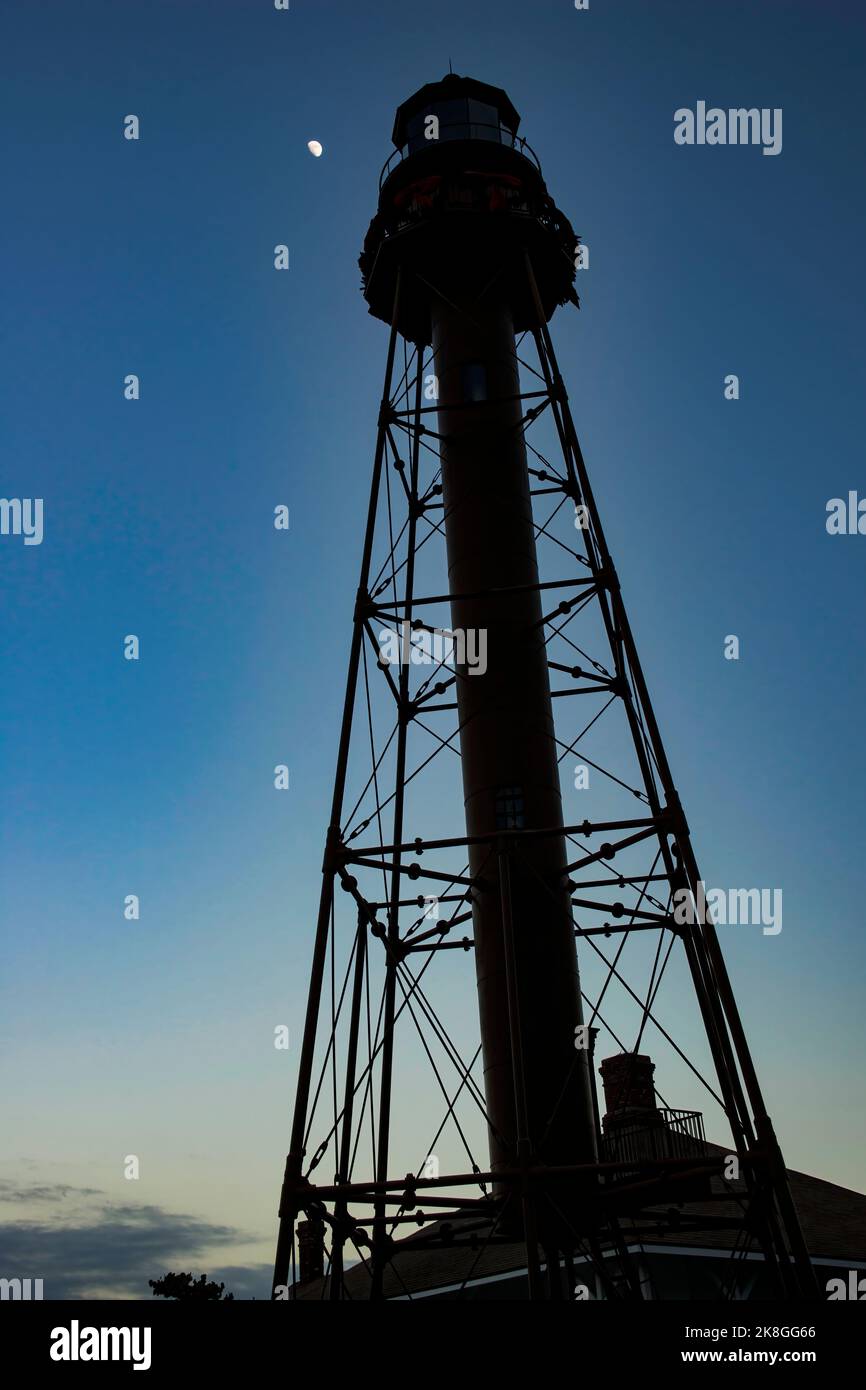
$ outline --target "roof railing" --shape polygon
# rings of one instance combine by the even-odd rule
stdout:
[[[702,1112],[679,1110],[665,1108],[654,1111],[651,1116],[639,1117],[631,1122],[611,1126],[604,1135],[604,1146],[608,1157],[621,1161],[640,1161],[648,1158],[689,1157],[703,1156],[707,1151]]]
[[[541,164],[532,147],[521,137],[516,136],[510,129],[501,123],[490,123],[471,121],[440,123],[439,130],[460,130],[466,132],[465,139],[472,140],[479,138],[479,143],[497,143],[511,148],[525,157],[541,172]],[[394,168],[406,158],[418,152],[418,148],[410,150],[408,144],[393,152],[382,168],[379,181],[379,191]],[[491,141],[485,137],[477,137],[472,133],[479,130],[495,130],[500,138]],[[430,146],[438,142],[430,140]]]

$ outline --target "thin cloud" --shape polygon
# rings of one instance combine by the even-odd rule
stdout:
[[[147,1281],[171,1270],[207,1271],[209,1278],[219,1278],[236,1297],[268,1296],[269,1271],[260,1266],[219,1266],[209,1257],[216,1248],[248,1243],[254,1238],[237,1228],[174,1212],[157,1205],[108,1204],[98,1212],[69,1221],[22,1220],[0,1223],[0,1276],[42,1279],[45,1299],[149,1299],[152,1295]],[[94,1189],[42,1186],[31,1188],[4,1182],[3,1200],[15,1202],[29,1200],[52,1202],[88,1195],[100,1195]]]
[[[71,1197],[87,1197],[104,1195],[100,1189],[73,1186],[68,1184],[22,1184],[6,1179],[0,1179],[0,1202],[59,1202],[66,1201]]]

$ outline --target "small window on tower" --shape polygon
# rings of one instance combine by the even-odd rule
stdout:
[[[471,363],[463,366],[462,371],[462,380],[463,396],[466,401],[480,402],[487,400],[487,382],[485,364]]]
[[[438,115],[440,123],[440,140],[468,139],[470,134],[467,99],[459,99],[442,101],[435,104],[432,110]]]
[[[471,138],[476,139],[483,139],[499,143],[501,139],[499,115],[496,107],[470,99],[468,103],[469,119],[471,126]]]
[[[519,787],[507,787],[501,789],[497,792],[495,805],[497,830],[525,829],[525,816],[523,790]]]

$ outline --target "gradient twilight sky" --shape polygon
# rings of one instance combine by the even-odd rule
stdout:
[[[723,948],[788,1165],[863,1189],[864,739],[866,537],[826,534],[826,501],[866,487],[862,442],[863,10],[853,2],[597,0],[582,14],[567,0],[441,0],[435,5],[295,0],[286,14],[266,0],[9,1],[1,27],[4,170],[2,366],[3,497],[44,497],[44,543],[0,537],[3,582],[2,1093],[0,1273],[46,1277],[46,1295],[147,1296],[146,1279],[170,1267],[207,1269],[242,1295],[267,1291],[297,1055],[273,1050],[274,1024],[300,1035],[386,339],[360,297],[358,263],[397,104],[449,66],[507,89],[555,197],[591,248],[591,267],[579,277],[583,311],[560,310],[552,330],[659,720],[708,884],[776,884],[784,890],[784,931],[723,936]],[[783,108],[783,153],[675,146],[673,111],[696,103]],[[290,505],[291,532],[272,530],[274,505]],[[124,634],[140,635],[141,661],[122,660]],[[126,373],[141,375],[141,401],[122,399]],[[291,792],[274,792],[272,768],[289,764]],[[290,245],[291,271],[274,272],[275,243]],[[141,921],[123,920],[126,894],[141,895]],[[726,633],[741,637],[740,662],[722,659]],[[723,400],[723,377],[740,375],[741,400]],[[141,1157],[140,1181],[123,1180],[124,1155]],[[137,144],[121,135],[128,112],[142,121]]]

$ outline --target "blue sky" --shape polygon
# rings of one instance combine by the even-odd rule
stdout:
[[[386,336],[366,313],[357,265],[397,104],[449,66],[507,89],[555,198],[590,247],[590,268],[579,276],[582,307],[555,316],[553,335],[666,744],[707,882],[783,887],[784,932],[722,938],[743,1015],[788,1164],[853,1187],[863,1187],[864,593],[866,538],[826,535],[826,501],[866,487],[862,456],[862,179],[857,177],[864,19],[853,4],[594,1],[586,14],[562,0],[414,6],[297,0],[282,14],[265,0],[17,3],[3,17],[2,107],[12,138],[5,159],[2,496],[44,498],[44,543],[3,536],[3,951],[0,1050],[7,1121],[0,1164],[10,1258],[58,1270],[56,1288],[135,1295],[169,1263],[233,1272],[239,1290],[259,1290],[270,1262],[296,1055],[273,1051],[275,1023],[300,1033]],[[784,150],[677,147],[672,113],[695,103],[784,109]],[[274,793],[274,764],[290,766],[290,793]],[[291,271],[274,272],[273,246],[290,245]],[[140,662],[122,660],[125,634],[141,637]],[[141,895],[141,921],[123,920],[126,894]],[[140,374],[141,400],[123,400],[123,377]],[[270,525],[278,502],[292,510],[288,534]],[[141,1156],[139,1183],[123,1179],[124,1155]],[[122,139],[126,114],[140,116],[140,141]],[[726,634],[741,637],[740,661],[723,660]],[[723,378],[738,373],[740,401],[723,400]]]

